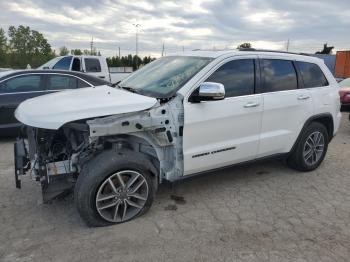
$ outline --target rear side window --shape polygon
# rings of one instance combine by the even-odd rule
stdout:
[[[78,86],[78,79],[74,77],[70,76],[62,75],[50,75],[48,78],[48,84],[47,89],[50,90],[55,90],[72,89],[76,89]]]
[[[37,91],[41,91],[41,83],[42,77],[39,75],[22,75],[24,76],[19,76],[0,83],[0,93],[7,93],[24,92]]]
[[[300,72],[304,85],[305,88],[312,88],[317,87],[328,86],[328,82],[322,71],[319,67],[318,65],[311,63],[305,62],[301,62],[297,61],[296,63],[300,71]]]
[[[296,71],[292,62],[288,60],[268,59],[263,59],[259,61],[261,61],[263,84],[263,92],[273,92],[289,90],[297,89],[298,87],[297,76]]]
[[[89,86],[92,86],[87,83],[79,79],[78,80],[78,88],[91,87]]]
[[[225,88],[225,97],[231,97],[249,95],[254,93],[255,79],[255,64],[253,59],[245,59],[243,60],[234,60],[227,63],[223,65],[212,74],[206,81],[209,82],[214,82],[223,84]]]
[[[68,57],[64,57],[57,62],[54,66],[53,69],[62,70],[69,70],[70,68],[72,57],[73,56],[66,56]]]
[[[101,72],[101,66],[99,60],[94,58],[85,58],[85,62],[86,72]]]

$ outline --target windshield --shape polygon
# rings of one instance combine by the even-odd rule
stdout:
[[[51,69],[54,64],[57,64],[55,63],[63,57],[55,57],[39,67],[36,69]]]
[[[119,86],[131,89],[140,94],[158,98],[167,98],[172,96],[188,81],[211,61],[213,60],[212,58],[183,56],[173,56],[171,57],[163,57],[145,66],[131,75],[131,76],[120,83]]]
[[[344,80],[339,83],[339,86],[343,88],[344,87],[350,87],[350,78],[348,78]]]

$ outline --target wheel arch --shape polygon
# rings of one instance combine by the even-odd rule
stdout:
[[[291,150],[290,149],[290,153],[294,151],[304,131],[312,122],[316,122],[320,123],[325,126],[328,132],[329,138],[329,142],[332,140],[334,131],[334,121],[332,115],[329,113],[322,113],[310,117],[305,122]]]
[[[146,136],[139,136],[132,134],[122,134],[124,135],[119,135],[108,137],[106,137],[105,142],[106,140],[105,147],[106,148],[112,147],[117,152],[124,149],[127,149],[141,153],[147,156],[152,164],[149,168],[152,175],[155,179],[158,185],[160,174],[160,165],[161,153],[154,143]]]
[[[333,138],[334,128],[334,121],[332,115],[329,113],[321,113],[323,114],[316,115],[308,119],[308,120],[304,126],[304,127],[308,126],[311,122],[318,122],[324,125],[327,129],[330,140],[329,141]]]

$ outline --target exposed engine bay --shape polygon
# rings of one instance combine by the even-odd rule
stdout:
[[[159,105],[150,109],[139,112],[115,115],[71,122],[64,125],[57,130],[45,129],[26,126],[27,139],[18,140],[15,145],[16,165],[16,177],[27,173],[35,180],[41,183],[44,203],[73,190],[78,176],[85,163],[97,154],[107,149],[119,150],[125,148],[143,153],[148,156],[154,166],[153,172],[157,174],[159,184],[163,180],[174,180],[183,174],[182,136],[184,119],[182,101],[181,97],[176,97],[163,105]]]

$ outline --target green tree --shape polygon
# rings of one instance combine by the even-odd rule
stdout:
[[[142,66],[142,59],[138,56],[134,55],[132,59],[132,66],[134,70],[138,69],[140,66],[141,64]]]
[[[7,39],[5,33],[5,32],[1,27],[0,29],[0,52],[6,52],[7,48]]]
[[[61,56],[65,56],[69,54],[69,51],[67,47],[63,46],[64,47],[60,47],[59,50],[59,55]]]
[[[332,54],[332,50],[334,49],[334,46],[329,46],[327,45],[329,44],[325,43],[323,48],[324,49],[315,53],[318,54]]]
[[[149,63],[150,62],[155,60],[155,58],[151,58],[150,56],[145,56],[145,57],[141,59],[141,58],[137,56],[129,54],[128,56],[124,56],[120,57],[119,56],[111,57],[107,58],[107,63],[109,67],[133,67],[133,69],[137,69],[138,68],[142,65],[145,65]]]
[[[80,50],[82,49],[72,49],[71,52],[72,55],[81,55],[84,53]]]
[[[0,67],[7,67],[6,54],[7,56],[7,39],[5,33],[5,32],[1,27],[0,30]]]
[[[252,47],[251,43],[243,43],[239,45],[238,45],[237,49],[243,49],[252,48]]]
[[[8,31],[9,43],[9,61],[11,61],[11,67],[18,68],[25,68],[28,63],[34,68],[46,62],[55,56],[55,54],[52,50],[50,45],[43,35],[37,31],[31,29],[27,26],[20,25],[18,28],[10,26]]]

